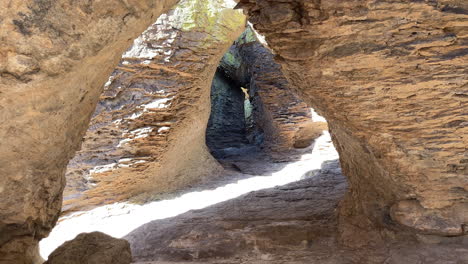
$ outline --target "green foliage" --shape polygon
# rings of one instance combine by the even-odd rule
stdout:
[[[178,28],[184,31],[197,31],[207,33],[208,38],[210,38],[210,43],[214,41],[226,41],[231,38],[232,33],[245,26],[246,19],[240,10],[234,10],[223,0],[182,0],[176,7],[174,11],[174,15],[177,19],[176,24]]]

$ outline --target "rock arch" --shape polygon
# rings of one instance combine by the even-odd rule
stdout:
[[[335,143],[340,153],[343,170],[350,180],[351,189],[341,208],[343,240],[352,243],[355,227],[368,232],[370,240],[375,240],[375,230],[387,229],[395,231],[405,228],[415,233],[455,236],[466,235],[468,193],[467,138],[468,134],[466,76],[467,4],[457,0],[444,0],[428,2],[361,1],[297,1],[293,2],[242,0],[239,6],[245,9],[256,28],[265,35],[293,85],[329,120]],[[2,178],[0,208],[0,253],[5,263],[30,263],[34,258],[37,241],[48,234],[57,219],[60,209],[66,164],[80,144],[104,83],[129,43],[175,1],[127,1],[117,2],[101,1],[27,0],[23,1],[5,1],[0,4],[0,74],[0,174]]]
[[[205,132],[210,112],[210,88],[212,79],[219,61],[226,50],[245,28],[245,17],[240,10],[234,10],[223,1],[189,1],[179,1],[170,11],[163,15],[134,41],[133,45],[123,54],[122,59],[106,84],[88,130],[85,135],[81,149],[70,162],[66,175],[67,181],[63,211],[73,211],[129,199],[140,202],[153,199],[165,193],[170,193],[219,173],[221,167],[209,153],[205,145]]]

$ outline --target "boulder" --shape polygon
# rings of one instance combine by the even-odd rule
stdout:
[[[72,240],[66,242],[51,253],[48,259],[44,264],[123,264],[127,264],[131,263],[132,259],[129,242],[123,239],[117,239],[100,232],[94,232],[90,233],[82,233],[80,234]]]

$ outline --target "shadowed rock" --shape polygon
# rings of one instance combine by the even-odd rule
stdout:
[[[127,264],[131,263],[132,259],[129,242],[123,239],[117,239],[100,232],[94,232],[90,233],[82,233],[72,240],[66,242],[52,252],[48,259],[44,264]]]

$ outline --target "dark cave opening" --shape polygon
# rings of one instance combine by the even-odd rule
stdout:
[[[227,77],[223,71],[218,69],[213,79],[211,90],[211,113],[207,128],[206,137],[206,142],[213,155],[217,158],[221,158],[223,156],[222,152],[229,149],[240,148],[250,143],[247,137],[248,129],[245,112],[244,101],[248,100],[238,83]]]
[[[218,67],[212,83],[211,92],[211,113],[206,132],[206,143],[211,153],[216,159],[221,160],[235,156],[246,156],[260,151],[263,143],[261,130],[255,122],[253,118],[253,106],[251,103],[251,96],[248,88],[244,88],[238,80],[234,80],[226,74],[222,68]]]
[[[234,157],[258,155],[264,154],[277,160],[294,160],[292,153],[296,153],[298,149],[308,148],[313,142],[327,127],[325,122],[314,122],[311,109],[295,92],[282,72],[281,66],[274,61],[274,54],[265,44],[261,42],[249,26],[224,55],[220,61],[211,85],[211,113],[206,132],[206,143],[212,155],[219,160],[227,159]]]

